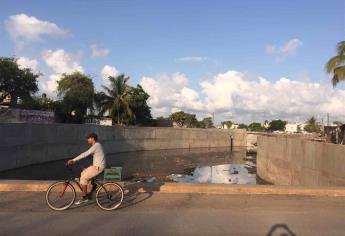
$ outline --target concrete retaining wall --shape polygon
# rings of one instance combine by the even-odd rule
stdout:
[[[257,174],[263,179],[274,184],[281,185],[325,186],[345,186],[345,146],[321,142],[312,141],[307,137],[279,135],[280,136],[258,136],[257,166]]]
[[[246,137],[246,148],[248,152],[257,152],[257,144],[258,136],[262,136],[273,135],[275,134],[271,134],[263,132],[247,132]]]
[[[232,130],[227,130],[229,131],[231,135],[233,140],[232,141],[232,145],[235,147],[246,147],[247,143],[247,131],[244,129],[230,129]]]
[[[88,133],[93,132],[98,134],[103,145],[106,153],[110,155],[119,152],[150,150],[188,148],[230,147],[230,134],[228,130],[210,129],[156,128],[129,127],[123,128],[108,127],[92,125],[52,124],[34,124],[22,123],[20,124],[0,124],[0,133],[1,137],[0,148],[0,171],[15,168],[32,164],[41,163],[74,157],[88,148],[85,137]]]

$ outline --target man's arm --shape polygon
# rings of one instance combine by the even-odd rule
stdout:
[[[82,153],[78,156],[73,159],[72,158],[73,162],[74,162],[78,161],[84,158],[86,158],[86,157],[91,155],[94,154],[95,150],[95,146],[97,145],[94,145],[90,147],[86,152]]]

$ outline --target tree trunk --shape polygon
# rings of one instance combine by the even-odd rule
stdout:
[[[10,107],[13,108],[17,107],[18,100],[18,96],[15,94],[11,94]]]

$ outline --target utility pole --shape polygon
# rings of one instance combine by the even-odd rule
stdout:
[[[329,113],[327,113],[327,126],[329,126]]]

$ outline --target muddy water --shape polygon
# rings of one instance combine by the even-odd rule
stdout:
[[[236,180],[236,175],[245,172],[255,180],[256,176],[256,159],[255,154],[247,154],[245,149],[236,149],[230,152],[229,148],[202,148],[198,149],[185,149],[163,150],[120,153],[112,155],[107,155],[107,166],[123,166],[122,179],[129,181],[167,181],[186,182],[175,177],[190,176],[194,175],[201,178],[197,181],[186,181],[189,182],[203,182],[199,180],[207,177],[200,177],[204,172],[207,176],[208,171],[212,171],[212,177],[216,172],[221,172],[224,176],[220,177],[215,181],[204,181],[211,183],[221,183],[220,179],[229,180],[223,183],[235,183],[239,184],[248,182]],[[2,172],[0,172],[0,179],[46,180],[53,180],[64,179],[69,175],[67,170],[64,165],[67,159],[46,163],[33,165]],[[77,177],[82,169],[90,165],[92,158],[87,158],[77,163],[74,167],[74,174]],[[256,184],[252,180],[249,184]]]

